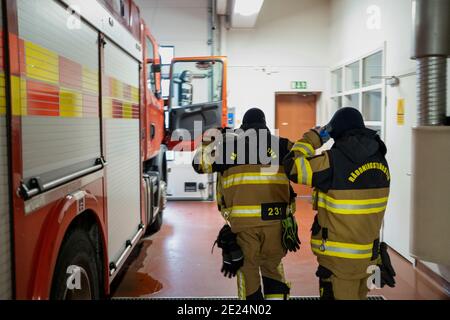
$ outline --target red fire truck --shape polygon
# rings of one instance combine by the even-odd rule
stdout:
[[[0,69],[0,299],[96,299],[110,295],[110,286],[138,241],[149,231],[156,231],[161,227],[167,177],[165,156],[167,148],[174,145],[169,138],[177,129],[192,134],[195,121],[201,121],[204,129],[226,125],[226,58],[219,57],[173,59],[171,71],[171,93],[166,108],[161,96],[161,69],[158,45],[140,16],[139,9],[132,0],[2,0],[0,11],[1,28]]]

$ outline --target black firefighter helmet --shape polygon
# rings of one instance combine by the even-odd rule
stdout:
[[[334,140],[338,140],[340,138],[346,133],[353,130],[366,128],[364,122],[362,114],[356,109],[351,107],[347,107],[341,109],[337,111],[333,117],[330,122],[325,128],[329,134]]]
[[[252,108],[245,113],[242,124],[241,129],[245,130],[252,129],[263,129],[267,128],[266,119],[264,112],[261,109],[257,108]]]

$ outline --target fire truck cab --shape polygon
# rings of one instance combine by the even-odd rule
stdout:
[[[161,226],[167,180],[166,151],[175,145],[171,138],[177,130],[191,133],[194,140],[194,123],[199,121],[203,130],[226,125],[226,59],[222,57],[188,58],[175,59],[172,66],[172,80],[168,108],[161,97],[161,70],[158,44],[140,15],[139,9],[132,0],[5,0],[0,8],[1,29],[0,58],[0,299],[97,299],[109,296],[111,282],[116,278],[134,247],[146,233],[158,231]]]
[[[188,133],[190,137],[197,138],[198,134],[195,129],[195,125],[200,126],[203,132],[209,129],[216,128],[226,127],[227,121],[227,112],[226,108],[227,104],[226,79],[226,59],[223,57],[207,57],[205,58],[177,58],[173,60],[171,71],[171,86],[169,104],[169,132],[175,132],[181,129]]]

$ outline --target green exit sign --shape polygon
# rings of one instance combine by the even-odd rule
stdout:
[[[305,81],[292,81],[291,84],[291,88],[295,90],[306,90],[308,87],[308,83]]]

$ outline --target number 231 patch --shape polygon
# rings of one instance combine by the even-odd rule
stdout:
[[[287,206],[289,206],[285,203],[270,203],[266,204],[262,204],[261,207],[261,212],[262,220],[266,221],[279,220],[283,220],[287,218]]]

